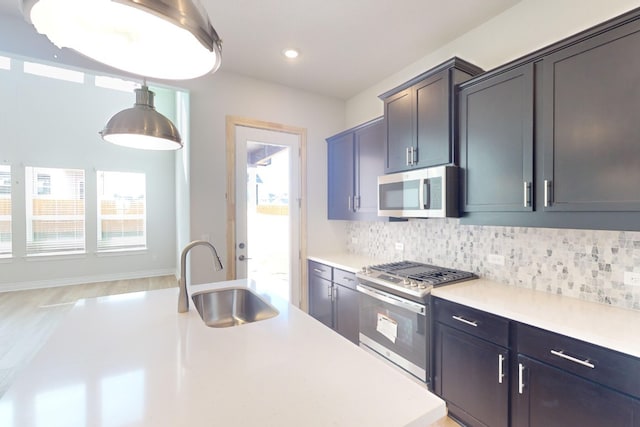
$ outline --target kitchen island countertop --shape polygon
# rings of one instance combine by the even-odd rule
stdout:
[[[445,403],[425,388],[405,377],[298,309],[270,295],[253,283],[235,281],[191,287],[191,292],[232,286],[251,287],[280,311],[277,317],[231,328],[208,328],[202,321],[192,304],[188,313],[177,314],[177,288],[81,300],[62,321],[42,349],[20,374],[0,401],[0,425],[7,427],[82,426],[190,426],[427,426],[446,415]]]

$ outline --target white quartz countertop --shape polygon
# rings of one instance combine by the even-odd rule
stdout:
[[[433,290],[432,295],[530,325],[588,342],[640,358],[640,340],[637,335],[640,330],[640,312],[600,304],[529,289],[525,289],[481,279],[440,287]]]
[[[424,387],[412,381],[296,308],[267,294],[263,294],[280,312],[277,317],[231,328],[208,328],[201,320],[192,303],[189,313],[177,314],[177,289],[171,289],[80,300],[55,331],[42,349],[20,374],[0,401],[0,425],[7,427],[89,426],[94,427],[139,426],[257,426],[427,426],[447,414],[444,402]],[[244,280],[192,287],[191,291],[247,285]],[[250,283],[259,294],[264,290]]]
[[[349,253],[326,253],[328,254],[309,255],[307,259],[337,268],[355,273],[360,271],[363,267],[373,265],[384,263],[385,261],[372,258],[366,256]]]

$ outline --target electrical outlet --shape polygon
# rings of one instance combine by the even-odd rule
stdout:
[[[504,256],[496,254],[488,254],[487,259],[488,263],[496,265],[503,266],[505,265],[505,260]]]
[[[395,249],[398,251],[403,251],[404,249],[404,244],[400,242],[396,242],[395,245]]]
[[[640,273],[634,272],[625,272],[624,275],[624,283],[625,285],[636,286],[640,286]]]

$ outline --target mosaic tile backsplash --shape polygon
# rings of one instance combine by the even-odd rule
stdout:
[[[458,219],[429,219],[395,223],[375,222],[350,222],[347,226],[347,246],[349,252],[368,256],[385,261],[405,259],[470,271],[481,277],[511,285],[539,290],[640,311],[640,285],[625,285],[625,272],[629,282],[633,280],[629,273],[640,273],[640,232],[533,228],[461,225]],[[401,243],[403,250],[396,249],[396,243]],[[500,256],[504,256],[504,265],[500,265]]]

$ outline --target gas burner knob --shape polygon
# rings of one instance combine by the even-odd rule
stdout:
[[[409,286],[411,285],[409,279],[405,278],[403,280],[403,285],[405,286]]]
[[[412,280],[410,283],[410,286],[416,288],[418,287],[418,283],[417,282]]]
[[[418,287],[420,288],[418,289],[426,289],[427,287],[424,283],[420,283]]]

